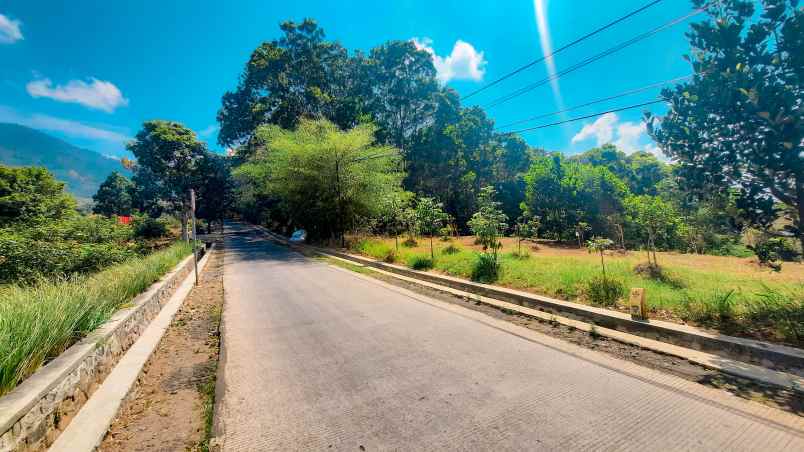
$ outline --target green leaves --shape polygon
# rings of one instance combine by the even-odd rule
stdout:
[[[499,209],[500,203],[495,200],[496,190],[491,186],[486,186],[481,188],[478,200],[478,210],[467,223],[485,251],[491,249],[496,257],[496,252],[500,245],[498,238],[503,235],[507,226],[507,216]]]

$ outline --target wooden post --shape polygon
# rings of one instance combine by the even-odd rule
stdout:
[[[630,303],[629,303],[632,319],[636,320],[647,321],[648,319],[648,314],[645,299],[645,288],[632,288],[630,294]]]

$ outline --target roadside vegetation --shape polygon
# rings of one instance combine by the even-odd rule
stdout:
[[[502,132],[481,107],[462,105],[459,93],[438,83],[430,55],[409,41],[388,41],[366,52],[351,52],[329,39],[314,20],[281,23],[281,38],[259,45],[245,66],[239,84],[221,98],[219,144],[233,148],[235,209],[242,217],[288,234],[305,228],[311,241],[332,246],[346,246],[345,236],[360,237],[351,247],[377,259],[612,308],[621,309],[629,287],[645,287],[653,316],[717,328],[724,332],[802,345],[804,334],[804,276],[801,269],[804,209],[804,136],[800,121],[803,12],[791,1],[764,0],[756,4],[730,0],[715,3],[695,2],[706,14],[689,28],[689,56],[692,76],[660,92],[668,112],[660,118],[645,111],[645,128],[667,160],[645,151],[628,154],[609,143],[572,156],[529,145],[517,134]]]
[[[770,271],[745,258],[694,255],[677,253],[659,252],[657,258],[664,262],[661,275],[647,274],[638,270],[647,259],[641,252],[605,253],[606,279],[622,285],[615,298],[601,297],[595,295],[607,289],[602,286],[600,255],[555,244],[527,242],[521,247],[530,250],[527,258],[519,258],[517,240],[503,238],[500,250],[500,269],[495,284],[566,300],[627,311],[627,287],[645,287],[652,317],[666,320],[681,321],[720,329],[727,333],[785,342],[799,346],[804,345],[804,264],[791,264],[779,273]],[[454,276],[484,281],[476,276],[484,254],[481,245],[475,245],[475,236],[466,236],[439,243],[432,269]],[[352,250],[370,257],[387,261],[386,256],[393,251],[393,238],[365,237],[353,239]],[[400,249],[393,262],[414,268],[412,259],[430,254],[426,245]]]
[[[44,281],[27,286],[11,285],[0,287],[0,394],[7,392],[45,363],[106,321],[115,312],[156,281],[192,252],[190,244],[178,243],[144,258],[134,259],[108,268],[96,274]]]

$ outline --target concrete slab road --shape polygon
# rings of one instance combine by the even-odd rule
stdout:
[[[473,311],[431,299],[321,263],[267,242],[258,232],[242,224],[227,225],[224,287],[223,348],[215,425],[224,451],[305,450],[726,450],[804,451],[804,422],[802,418],[554,339]]]

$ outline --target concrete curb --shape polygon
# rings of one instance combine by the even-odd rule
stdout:
[[[150,323],[137,340],[123,356],[95,393],[89,399],[69,425],[58,437],[49,450],[56,452],[94,451],[101,443],[124,401],[134,386],[144,366],[168,329],[175,315],[194,286],[194,275],[189,273],[158,314]],[[199,272],[203,270],[214,248],[214,244],[197,264]]]
[[[643,337],[552,314],[483,296],[478,295],[403,276],[352,262],[317,250],[319,254],[370,270],[390,277],[466,299],[499,309],[513,311],[520,315],[546,322],[552,322],[590,333],[594,330],[595,334],[620,342],[668,355],[677,357],[716,371],[804,394],[804,378],[795,375],[721,357],[708,353],[690,349]]]
[[[364,265],[408,277],[437,284],[515,304],[523,307],[537,309],[557,315],[561,315],[581,321],[590,322],[600,326],[714,354],[722,357],[800,374],[804,371],[804,351],[792,347],[748,339],[707,332],[694,327],[658,320],[642,321],[632,320],[629,314],[546,297],[506,288],[477,283],[453,277],[418,271],[341,252],[311,248],[316,251],[323,252]]]
[[[467,298],[495,308],[509,310],[525,316],[543,321],[554,322],[583,331],[590,332],[594,329],[596,334],[624,343],[668,355],[675,356],[716,371],[804,394],[804,378],[798,375],[764,367],[706,352],[601,326],[595,322],[591,323],[538,309],[514,302],[506,301],[446,285],[439,284],[421,276],[434,276],[436,280],[442,278],[467,283],[455,278],[443,277],[394,266],[362,257],[304,245],[304,247],[324,256],[369,269],[384,275],[463,298]],[[265,229],[260,228],[274,240],[284,245],[299,246],[288,242],[285,238]],[[789,347],[778,346],[751,340],[771,349],[782,348],[781,352],[786,352]],[[468,285],[496,289],[487,285],[468,283]],[[558,300],[547,299],[565,304],[575,304]],[[741,343],[746,340],[724,336],[728,339],[736,339]],[[693,331],[710,336],[708,332]],[[543,298],[527,294],[523,294],[530,297]],[[597,312],[603,310],[589,307]],[[389,272],[385,267],[394,267]],[[657,322],[652,320],[647,326]]]

